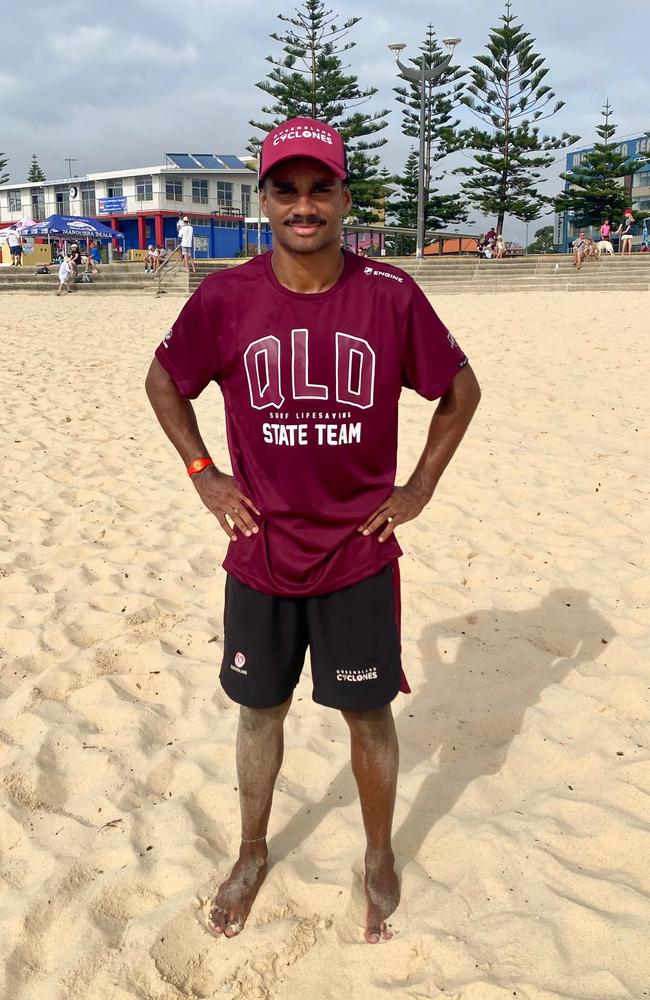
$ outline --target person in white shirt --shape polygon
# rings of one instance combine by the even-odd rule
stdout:
[[[189,273],[190,265],[193,272],[196,271],[193,258],[193,227],[189,224],[189,219],[186,215],[183,219],[183,224],[178,233],[181,243],[181,251],[184,263],[184,267]]]
[[[69,258],[65,256],[59,267],[58,275],[59,277],[59,287],[56,294],[59,295],[64,291],[71,293],[70,282],[73,276],[73,273]]]
[[[7,232],[6,237],[11,256],[11,266],[20,266],[22,263],[22,242],[20,237],[15,230],[11,229]]]

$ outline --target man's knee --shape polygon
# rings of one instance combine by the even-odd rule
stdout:
[[[285,703],[269,708],[259,709],[251,708],[241,705],[239,719],[240,727],[247,732],[253,733],[275,729],[282,726],[292,700],[291,696]]]
[[[342,711],[343,716],[349,728],[353,739],[374,743],[385,743],[394,738],[395,730],[391,706],[389,704],[381,708],[366,711],[354,712]]]

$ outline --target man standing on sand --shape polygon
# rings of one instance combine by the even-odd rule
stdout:
[[[232,937],[241,931],[267,871],[266,837],[275,782],[283,757],[283,724],[309,646],[315,702],[341,711],[350,731],[352,769],[357,783],[365,832],[366,941],[373,944],[393,936],[386,921],[400,901],[391,838],[398,765],[398,746],[390,704],[400,690],[409,691],[400,663],[397,526],[420,515],[462,438],[479,401],[480,389],[466,358],[414,281],[398,268],[365,260],[341,249],[341,222],[351,209],[345,149],[340,134],[325,123],[302,118],[283,123],[268,134],[261,151],[260,199],[273,233],[274,250],[238,267],[211,274],[203,281],[157,349],[146,380],[147,393],[163,429],[180,454],[201,500],[229,535],[221,686],[240,707],[236,754],[241,817],[240,855],[212,904],[207,924],[211,934]],[[406,485],[395,486],[398,400],[403,386],[439,403],[433,415],[424,451]],[[191,403],[212,380],[220,385],[224,398],[233,477],[217,469],[201,436]]]

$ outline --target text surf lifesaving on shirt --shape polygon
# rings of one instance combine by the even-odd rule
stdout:
[[[229,452],[234,476],[262,513],[258,535],[232,543],[223,565],[244,583],[268,593],[301,595],[330,592],[373,574],[402,552],[394,537],[382,544],[358,532],[358,526],[389,495],[395,482],[398,402],[403,387],[411,388],[429,399],[438,399],[467,360],[415,282],[397,268],[372,266],[354,254],[346,254],[342,276],[329,291],[312,295],[292,292],[279,284],[273,272],[271,253],[207,277],[195,292],[155,353],[184,396],[195,399],[212,380],[219,383],[224,399]]]

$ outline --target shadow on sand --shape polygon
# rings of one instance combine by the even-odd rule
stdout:
[[[544,689],[561,682],[569,671],[599,658],[615,631],[590,602],[588,592],[566,587],[549,593],[537,606],[525,611],[494,609],[473,612],[425,627],[419,643],[428,678],[415,694],[397,699],[396,725],[400,742],[400,776],[429,763],[432,771],[423,780],[406,816],[394,833],[394,845],[400,869],[415,856],[436,822],[449,811],[467,786],[478,777],[497,773],[504,763],[510,743],[521,728],[526,710],[537,703]],[[346,806],[359,798],[350,768],[346,766],[338,771],[322,801],[306,803],[270,841],[270,853],[276,857],[286,856],[310,836],[333,807]],[[409,738],[410,728],[419,735],[417,740]],[[364,844],[360,820],[360,850]]]

